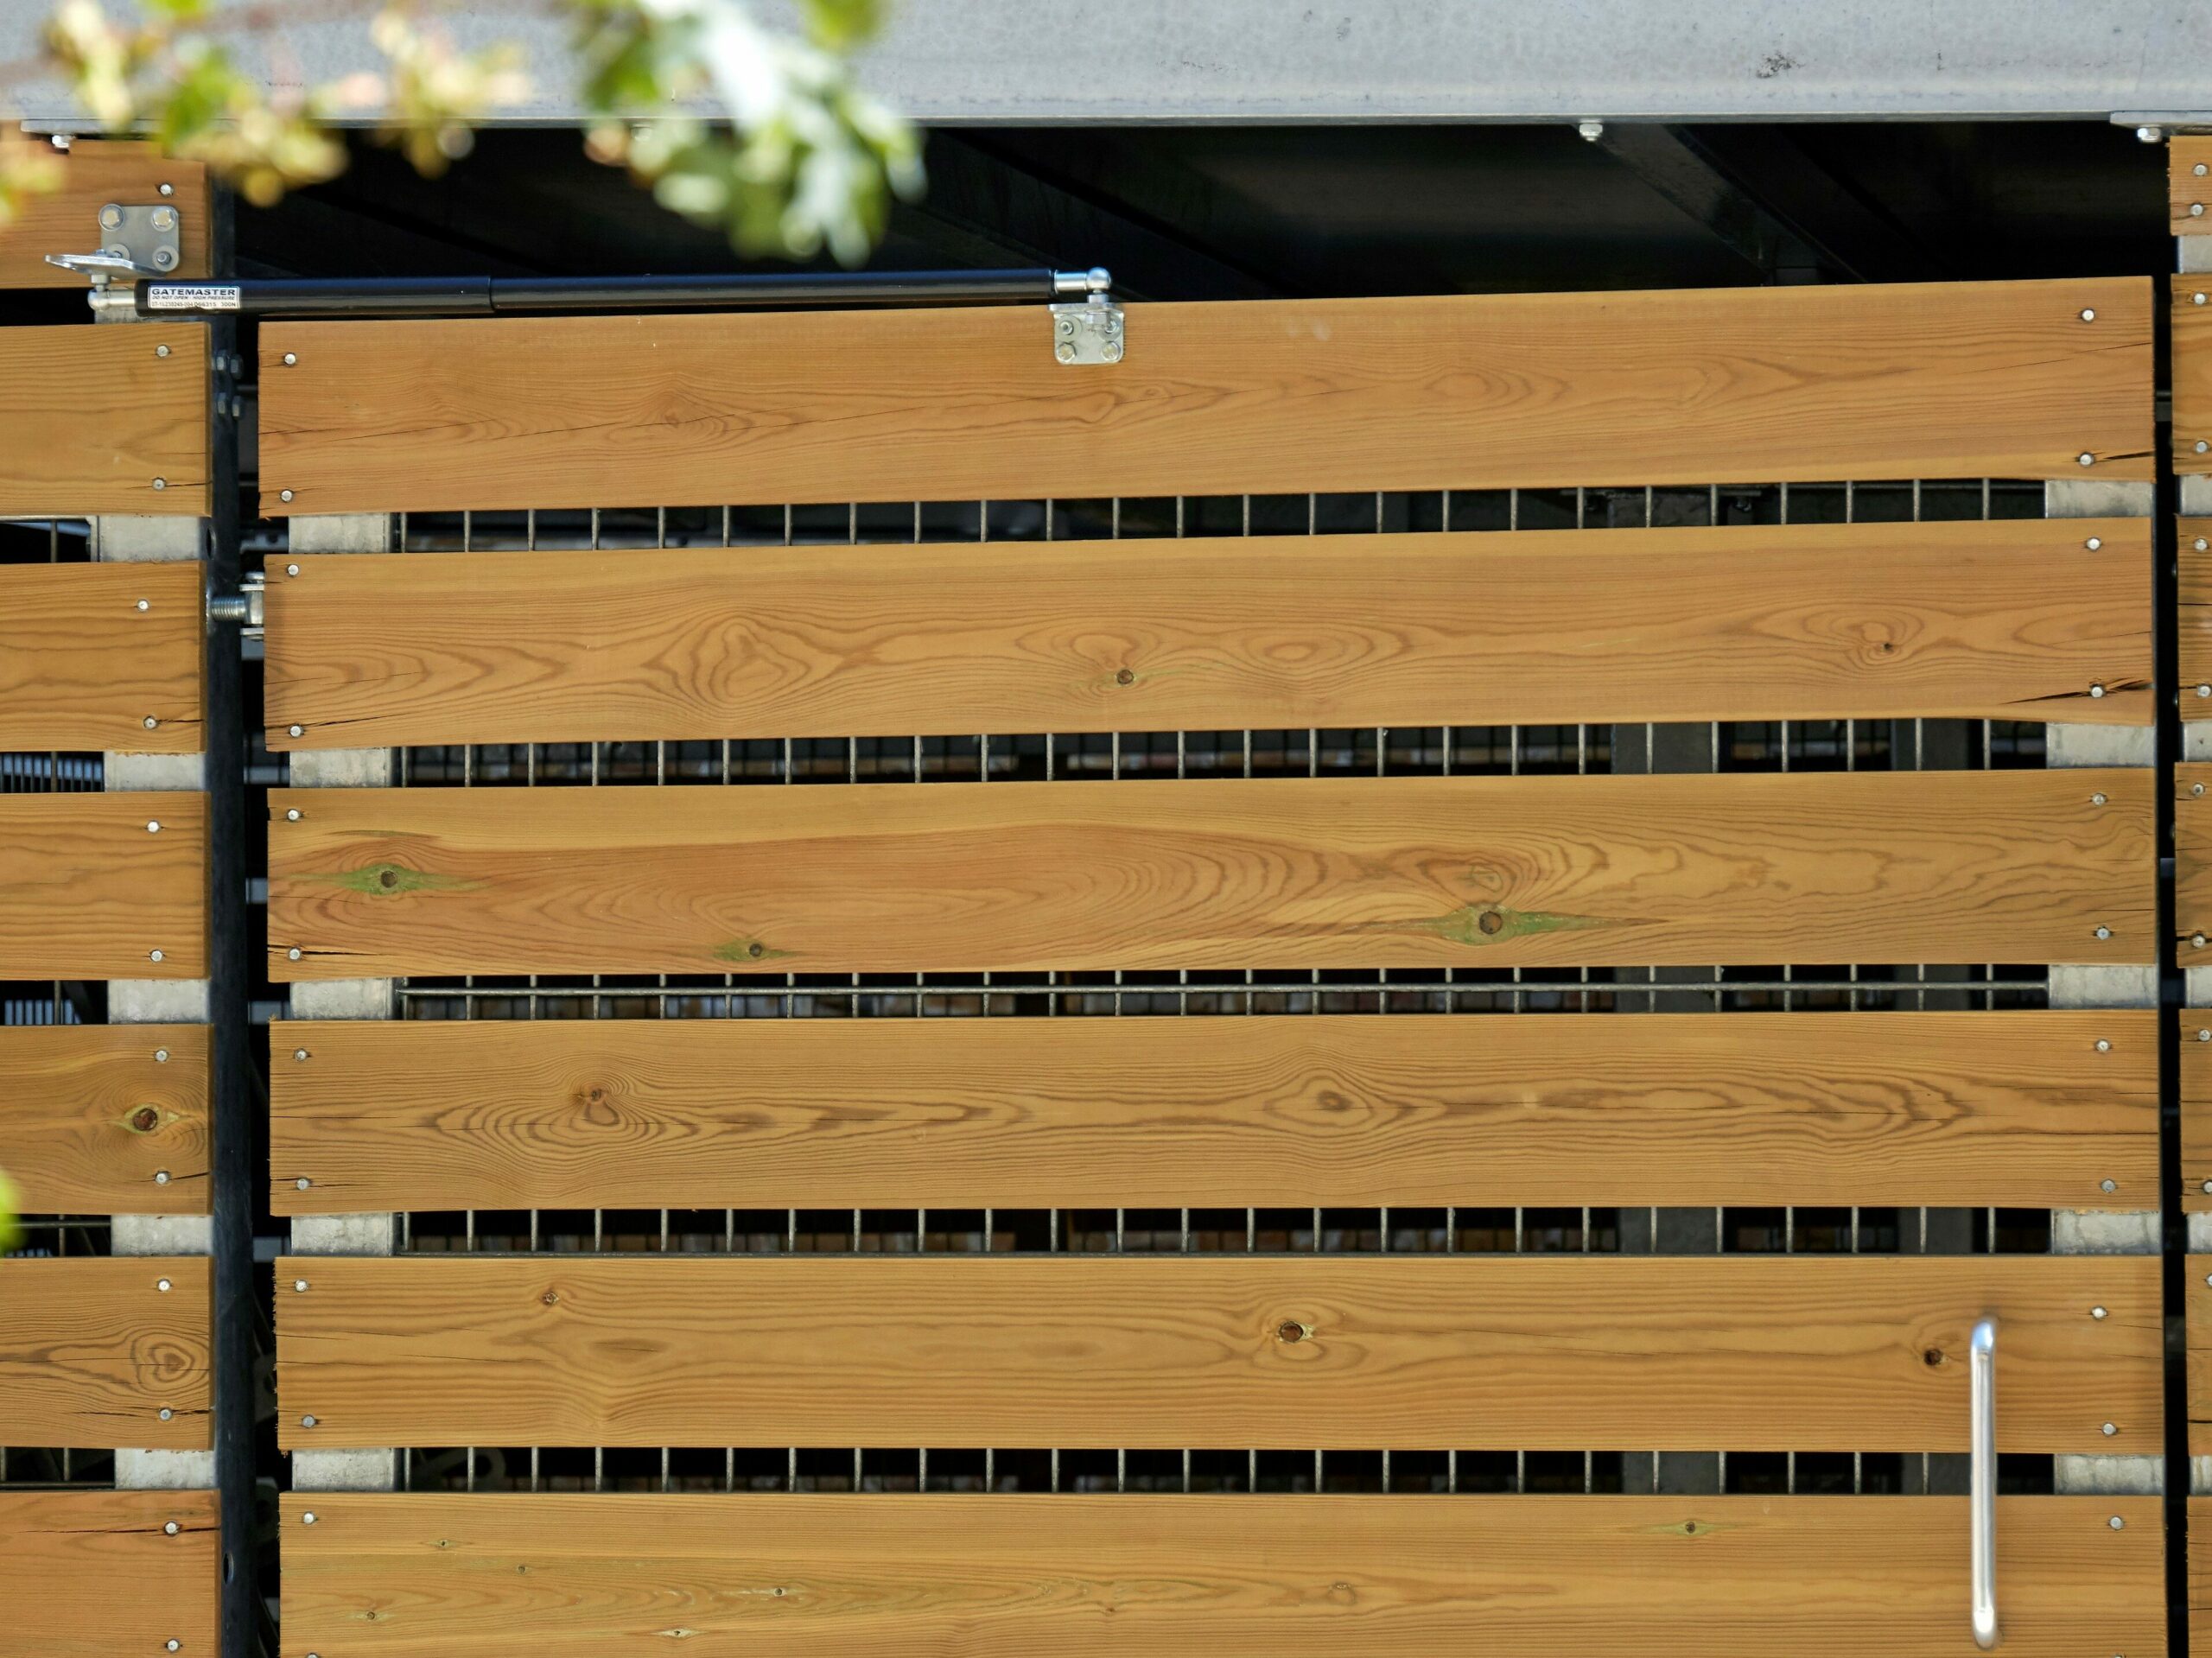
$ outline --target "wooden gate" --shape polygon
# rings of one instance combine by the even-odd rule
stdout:
[[[270,1202],[306,1247],[276,1266],[286,1654],[1199,1654],[1961,1653],[1993,1609],[2005,1651],[2069,1655],[2165,1649],[2158,1094],[2149,283],[2085,283],[1128,308],[1122,363],[1062,365],[1029,311],[270,325],[261,334],[263,508],[299,517],[268,581],[267,725],[296,785],[270,795],[268,972],[295,1000],[272,1035]],[[1976,1455],[1976,1395],[1993,1328],[1994,1408]],[[1976,1582],[1974,1539],[1993,1523],[1993,1585]]]

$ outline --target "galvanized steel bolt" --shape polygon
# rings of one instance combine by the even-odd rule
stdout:
[[[316,1524],[318,1516],[314,1511],[307,1511],[302,1515],[302,1523],[306,1525]],[[308,1417],[307,1421],[311,1424],[314,1419]]]
[[[2110,1051],[2110,1044],[2109,1039],[2101,1039],[2095,1042],[2095,1050],[2100,1052],[2106,1052]]]
[[[2107,1309],[2101,1305],[2097,1305],[2091,1308],[2091,1315],[2094,1320],[2102,1321],[2107,1318]]]
[[[296,1182],[296,1190],[304,1191],[310,1189],[311,1184],[310,1178],[306,1177],[299,1177]]]
[[[286,820],[289,822],[296,822],[301,820],[302,814],[299,809],[290,808],[286,810]]]
[[[2198,454],[2204,454],[2212,451],[2212,442],[2205,440],[2197,440],[2194,446],[2195,452]]]
[[[2114,1436],[2119,1432],[2115,1423],[2107,1422],[2101,1425],[2101,1432],[2107,1437]]]
[[[175,210],[168,207],[160,207],[154,210],[149,216],[149,222],[152,227],[158,231],[168,231],[175,226],[176,220]]]
[[[297,738],[303,735],[303,727],[298,724],[293,724],[288,727],[289,736]]]
[[[2196,949],[2202,949],[2205,947],[2207,941],[2206,935],[2201,932],[2192,934],[2191,940],[2191,947]]]
[[[181,1643],[178,1639],[171,1637],[165,1643],[165,1651],[175,1652],[181,1650]]]
[[[169,1407],[161,1407],[157,1412],[157,1419],[162,1421],[167,1422],[174,1419],[174,1411]]]
[[[164,952],[160,949],[156,948],[150,950],[148,956],[151,962],[159,962],[164,961]]]
[[[2100,924],[2094,930],[2094,937],[2101,940],[2108,940],[2112,935],[2108,925]]]
[[[159,832],[162,827],[158,820],[149,820],[146,825],[147,831],[150,834]]]
[[[1603,137],[1605,128],[1603,120],[1582,120],[1578,125],[1578,132],[1586,142],[1595,143]]]
[[[295,1049],[294,1057],[295,1062],[304,1062],[309,1058],[309,1051],[304,1048]]]
[[[164,491],[167,486],[165,478],[158,476],[152,480],[152,488],[157,492]]]
[[[167,1293],[172,1289],[172,1280],[167,1277],[157,1280],[157,1292]]]
[[[150,608],[149,600],[141,598],[136,601],[135,608],[141,613],[148,612]]]
[[[298,360],[296,353],[288,352],[283,354],[282,359],[283,365],[288,366],[296,365]]]
[[[2102,792],[2094,793],[2091,798],[2093,804],[2101,807],[2107,804],[2107,797]]]
[[[2199,291],[2192,294],[2192,303],[2201,306],[2208,303],[2208,293]]]
[[[2092,452],[2082,452],[2077,455],[2078,464],[2086,467],[2094,465],[2094,457]]]
[[[300,567],[296,563],[288,563],[285,569],[285,572],[288,576],[296,577],[300,573]]]
[[[2102,544],[2101,537],[2092,537],[2088,538],[2086,544],[2087,549],[2093,551],[2101,549]]]
[[[2092,699],[2101,699],[2106,694],[2106,688],[2101,683],[2093,683],[2088,693]]]
[[[154,1182],[158,1185],[165,1185],[170,1182],[170,1175],[167,1170],[156,1171],[154,1177]]]
[[[156,716],[148,715],[143,718],[142,724],[143,728],[150,731],[157,728],[159,722]]]
[[[2101,1191],[2105,1193],[2109,1194],[2116,1191],[2116,1182],[2107,1177],[2101,1182]]]
[[[163,1527],[164,1534],[174,1536],[179,1534],[181,1528],[179,1523],[174,1521],[166,1521]]]
[[[292,501],[294,498],[294,492],[289,489],[280,490],[280,500],[286,503]]]
[[[308,1287],[308,1280],[302,1279],[294,1280],[293,1286],[295,1293],[305,1293]]]
[[[2109,1519],[2108,1523],[2109,1528],[2116,1532],[2125,1528],[2125,1521],[2123,1516],[2114,1515]]]
[[[2090,322],[2095,320],[2096,314],[2094,308],[2085,308],[2080,313],[2081,320],[2086,322]]]
[[[312,1429],[317,1426],[317,1418],[310,1413],[301,1418],[301,1426],[304,1428]]]
[[[168,1051],[165,1049],[156,1049],[154,1057],[156,1063],[167,1063],[169,1057]]]
[[[171,348],[165,344],[156,346],[154,352],[157,358],[167,359],[171,353]]]

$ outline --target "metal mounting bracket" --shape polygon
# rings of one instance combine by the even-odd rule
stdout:
[[[104,254],[126,259],[157,276],[175,271],[181,260],[181,211],[172,204],[135,206],[110,202],[99,208],[98,221]]]
[[[1047,306],[1052,322],[1054,355],[1060,363],[1071,365],[1111,365],[1122,360],[1125,352],[1124,313],[1105,291],[1092,291],[1081,303],[1056,303]]]

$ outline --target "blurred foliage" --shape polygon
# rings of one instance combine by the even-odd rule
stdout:
[[[744,0],[543,0],[539,10],[570,26],[576,100],[593,118],[586,148],[597,160],[624,167],[664,206],[698,223],[721,228],[741,253],[809,258],[825,250],[846,265],[861,264],[882,233],[893,198],[918,195],[923,182],[918,137],[910,124],[861,89],[849,60],[881,27],[883,0],[803,0],[798,35],[761,27]],[[531,96],[521,50],[509,42],[464,52],[436,20],[441,0],[379,0],[368,35],[381,63],[317,86],[270,86],[257,70],[239,67],[232,42],[256,42],[269,62],[280,62],[288,27],[344,16],[353,0],[283,0],[219,7],[202,0],[146,0],[144,14],[128,24],[110,20],[98,0],[62,0],[46,27],[46,70],[60,73],[105,132],[150,134],[171,155],[200,161],[257,206],[340,174],[347,157],[336,123],[373,118],[375,134],[429,176],[467,153],[481,123]],[[46,146],[10,133],[0,137],[0,226],[12,219],[28,194],[55,187],[61,171]]]

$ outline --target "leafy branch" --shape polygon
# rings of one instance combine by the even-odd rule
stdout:
[[[809,258],[824,250],[846,265],[860,264],[882,233],[893,198],[918,195],[924,181],[916,130],[858,86],[850,59],[880,28],[882,0],[804,0],[801,35],[763,29],[743,0],[533,0],[528,8],[569,25],[578,103],[593,117],[585,147],[596,160],[624,167],[672,212],[725,232],[740,252]],[[62,0],[47,26],[43,59],[0,73],[59,73],[105,132],[149,132],[169,155],[199,161],[257,206],[339,175],[347,161],[338,124],[376,116],[375,134],[429,176],[467,153],[482,122],[531,95],[519,48],[506,42],[468,52],[457,47],[434,14],[453,0],[275,0],[219,8],[205,0],[147,0],[146,14],[126,25],[110,21],[98,0]],[[229,41],[259,40],[280,63],[288,27],[373,13],[368,34],[382,63],[317,86],[270,86],[237,64]],[[12,219],[29,194],[57,187],[61,170],[45,145],[0,130],[0,226]]]

